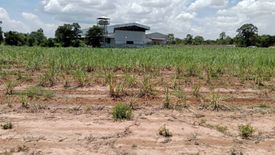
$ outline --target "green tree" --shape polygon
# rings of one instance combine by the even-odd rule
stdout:
[[[44,34],[43,29],[39,28],[41,29],[36,30],[38,31],[33,32],[32,31],[28,37],[28,45],[31,46],[40,46],[44,45],[47,40],[47,39]]]
[[[4,38],[3,39],[3,34],[2,27],[0,27],[0,44],[3,42]]]
[[[101,43],[103,39],[103,29],[97,26],[94,26],[90,28],[89,29],[86,34],[85,38],[86,44],[94,47],[100,47],[101,45]]]
[[[186,39],[185,37],[185,42],[187,45],[191,45],[193,42],[193,36],[191,34],[187,34]]]
[[[234,38],[233,40],[230,36],[226,36],[225,41],[224,39],[225,44],[230,45],[232,45],[234,42]]]
[[[275,37],[273,37],[269,35],[260,35],[262,36],[258,36],[257,46],[262,47],[269,47],[275,44]]]
[[[174,34],[168,34],[168,44],[176,44],[176,40]]]
[[[199,45],[203,44],[204,40],[205,39],[201,36],[196,36],[193,41],[194,46],[195,45]]]
[[[258,33],[258,28],[252,24],[245,24],[241,26],[237,31],[238,32],[237,37],[236,35],[237,41],[239,46],[246,47],[256,45]]]
[[[223,33],[220,33],[219,38],[221,40],[225,40],[225,39],[227,36],[225,32],[221,32]]]
[[[27,40],[27,35],[22,33],[19,33],[14,31],[10,31],[5,33],[4,32],[5,39],[5,43],[6,45],[17,46],[22,46],[26,44]]]
[[[63,26],[59,26],[55,33],[55,35],[57,42],[61,44],[63,47],[67,47],[71,46],[78,47],[80,46],[80,35],[81,31],[80,28],[81,28],[79,24],[78,23],[74,23],[72,24],[64,24]]]
[[[48,38],[44,43],[44,44],[41,45],[44,47],[56,47],[55,41],[56,40],[52,38]]]

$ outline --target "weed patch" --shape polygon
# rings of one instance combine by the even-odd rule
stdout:
[[[121,120],[125,119],[127,120],[131,119],[132,115],[132,111],[131,107],[125,104],[121,103],[118,104],[113,108],[112,113],[114,119],[117,120]]]

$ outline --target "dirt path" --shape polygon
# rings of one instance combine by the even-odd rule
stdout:
[[[271,155],[275,154],[275,111],[274,107],[266,109],[246,107],[243,107],[236,111],[226,112],[200,111],[197,107],[191,107],[187,110],[179,111],[162,109],[158,106],[138,106],[134,113],[134,118],[130,121],[115,122],[112,118],[111,113],[111,106],[87,105],[82,106],[70,105],[51,104],[41,108],[32,107],[29,109],[23,109],[19,104],[11,108],[5,104],[0,106],[0,120],[1,124],[8,121],[13,123],[14,128],[10,130],[6,130],[0,129],[0,154],[10,154],[14,153],[21,154],[67,154],[71,155],[80,154],[86,155],[97,154],[145,154],[149,155],[170,154],[214,154],[218,155],[223,154],[240,154]],[[239,135],[238,125],[249,123],[258,130],[250,140],[244,140]],[[159,135],[158,130],[164,125],[174,134],[171,138],[166,138]],[[223,127],[227,130],[219,130],[218,127]]]

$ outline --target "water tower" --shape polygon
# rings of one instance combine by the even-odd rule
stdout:
[[[110,23],[110,18],[103,16],[99,18],[97,18],[97,22],[98,26],[101,26],[99,27],[103,28],[104,35],[105,34],[107,34],[108,33],[107,28],[107,27]]]
[[[98,18],[97,17],[97,22],[98,26],[102,28],[103,30],[103,44],[105,47],[106,39],[107,34],[108,36],[108,32],[107,28],[110,23],[110,18],[103,16]]]

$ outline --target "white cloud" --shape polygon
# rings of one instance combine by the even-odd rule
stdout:
[[[46,35],[51,37],[54,36],[54,32],[57,27],[57,25],[55,24],[49,24],[45,23],[36,15],[32,13],[24,12],[23,11],[22,16],[26,21],[26,23],[28,23],[30,28],[32,31],[36,31],[37,29],[41,28],[45,31],[44,32]]]
[[[196,13],[187,11],[187,4],[191,0],[139,0],[141,1],[131,0],[126,1],[118,0],[53,0],[42,0],[43,11],[47,13],[52,15],[55,19],[60,20],[64,22],[78,22],[88,24],[96,24],[96,18],[102,16],[107,16],[111,18],[111,23],[114,24],[132,22],[136,22],[144,24],[151,26],[152,31],[160,31],[164,33],[171,33],[173,32],[181,36],[185,35],[186,31],[191,31],[190,26],[191,28],[192,19],[196,17]]]
[[[275,16],[275,1],[273,0],[242,0],[234,6],[230,8],[226,9],[219,10],[217,13],[217,17],[213,20],[221,27],[228,27],[228,28],[236,30],[237,28],[243,24],[247,23],[251,23],[255,25],[259,28],[259,31],[262,35],[263,33],[270,34],[275,34],[275,28],[274,30],[275,20],[274,22]]]
[[[31,10],[22,13],[22,20],[18,21],[10,18],[8,14],[4,9],[0,10],[0,17],[4,22],[7,21],[11,24],[6,28],[24,31],[36,30],[41,26],[47,34],[53,36],[55,30],[57,26],[66,23],[78,22],[85,28],[96,23],[96,18],[102,16],[107,16],[111,18],[111,24],[116,24],[132,22],[136,22],[150,26],[152,31],[157,31],[165,33],[175,33],[176,36],[183,38],[187,34],[201,35],[213,39],[217,38],[220,32],[224,31],[233,37],[236,33],[236,29],[245,23],[252,23],[258,26],[260,33],[267,33],[275,35],[275,29],[273,28],[275,23],[275,0],[138,0],[126,0],[128,1],[120,0],[41,0],[41,4],[40,8],[36,8],[38,15],[34,14]],[[47,18],[51,20],[51,24],[48,24]]]
[[[228,4],[228,0],[197,0],[195,1],[190,5],[188,9],[190,10],[194,10],[193,11],[201,9],[206,7],[219,8],[224,7]]]
[[[1,26],[3,27],[3,31],[17,31],[24,32],[29,31],[29,29],[23,22],[16,20],[12,19],[9,15],[7,11],[3,8],[0,7],[0,21],[4,22],[3,23]]]

